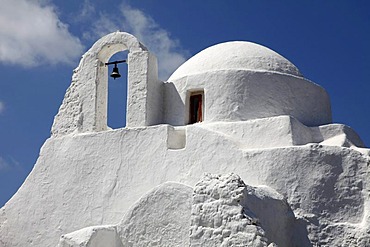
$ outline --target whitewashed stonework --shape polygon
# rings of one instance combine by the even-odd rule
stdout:
[[[235,41],[215,45],[204,50],[192,57],[177,69],[168,80],[170,85],[174,86],[181,100],[176,104],[168,104],[166,108],[165,122],[174,125],[183,125],[188,122],[186,111],[188,103],[187,99],[189,92],[201,89],[205,91],[205,111],[204,122],[229,121],[240,121],[285,115],[291,116],[308,126],[316,126],[331,123],[331,115],[329,98],[324,89],[304,78],[293,64],[275,52],[265,47],[249,42]],[[173,97],[169,101],[177,102]],[[171,98],[176,94],[171,93]]]
[[[44,143],[34,168],[18,191],[0,210],[0,247],[49,246],[69,247],[76,246],[94,247],[151,246],[307,246],[370,246],[370,178],[369,173],[370,153],[354,130],[342,124],[332,124],[329,97],[323,88],[304,78],[296,67],[286,59],[268,48],[248,42],[237,41],[219,44],[201,51],[179,67],[166,82],[158,81],[156,58],[133,36],[127,33],[115,32],[100,39],[82,58],[72,77],[72,81],[53,124],[51,137]],[[105,64],[113,54],[128,49],[128,84],[127,123],[125,128],[111,130],[107,126],[107,68]],[[202,122],[189,125],[190,97],[195,91],[202,94]]]

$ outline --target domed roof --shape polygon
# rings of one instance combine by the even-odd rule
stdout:
[[[205,49],[192,57],[183,64],[172,74],[168,80],[169,81],[180,78],[184,76],[212,71],[235,69],[238,70],[265,71],[281,73],[302,77],[302,76],[297,67],[285,58],[272,50],[268,48],[251,42],[241,41],[232,41],[215,45]]]

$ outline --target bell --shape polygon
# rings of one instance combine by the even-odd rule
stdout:
[[[115,66],[116,67],[114,67],[112,72],[110,76],[115,80],[117,78],[121,77],[120,73],[119,75],[119,71],[116,63]]]

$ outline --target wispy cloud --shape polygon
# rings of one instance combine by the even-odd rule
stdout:
[[[99,13],[99,18],[95,21],[93,23],[90,30],[84,34],[84,38],[93,39],[97,39],[106,34],[119,30],[125,31],[131,33],[135,36],[156,55],[158,60],[159,76],[162,79],[167,79],[170,74],[180,65],[185,61],[188,56],[188,52],[182,48],[179,41],[171,37],[170,33],[163,28],[152,18],[140,10],[132,7],[127,4],[123,4],[121,7],[120,15],[116,16],[109,15],[105,13]]]
[[[2,171],[7,170],[10,166],[0,155],[0,171]]]
[[[182,49],[178,40],[171,38],[170,34],[164,29],[159,26],[151,17],[146,15],[141,10],[135,9],[127,5],[123,5],[121,8],[121,11],[124,17],[124,23],[129,32],[131,32],[136,36],[156,54],[158,59],[159,67],[159,74],[161,78],[166,78],[180,65],[185,61],[188,54],[185,50]]]
[[[12,158],[6,159],[1,156],[0,157],[0,172],[2,172],[12,170],[23,171],[24,169],[19,163],[19,162]]]
[[[0,101],[0,115],[4,112],[5,108],[5,106],[4,102]]]
[[[77,13],[73,13],[73,15],[71,15],[71,18],[72,22],[78,23],[78,24],[90,22],[92,18],[94,18],[96,14],[96,10],[95,5],[90,1],[92,0],[84,0],[82,4]]]
[[[98,18],[91,24],[90,29],[89,31],[83,33],[83,38],[85,39],[92,40],[96,40],[107,34],[121,29],[118,21],[113,18],[111,18],[108,14],[104,13],[99,13],[99,18]]]
[[[55,9],[48,1],[6,0],[2,0],[0,11],[0,62],[7,63],[16,64],[24,66],[34,66],[45,63],[55,64],[58,63],[75,63],[75,59],[81,55],[83,47],[79,39],[71,34],[68,30],[68,26],[60,20]]]
[[[96,13],[96,11],[95,7],[91,2],[90,0],[84,0],[80,15],[78,16],[81,18],[86,18],[91,16]]]

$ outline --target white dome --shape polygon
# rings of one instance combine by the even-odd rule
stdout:
[[[302,77],[302,76],[297,67],[285,58],[272,50],[263,46],[254,43],[243,41],[233,41],[219,44],[210,47],[200,52],[192,57],[179,67],[170,77],[167,81],[171,81],[188,75],[220,70],[238,70],[265,71],[274,72],[291,75]]]

